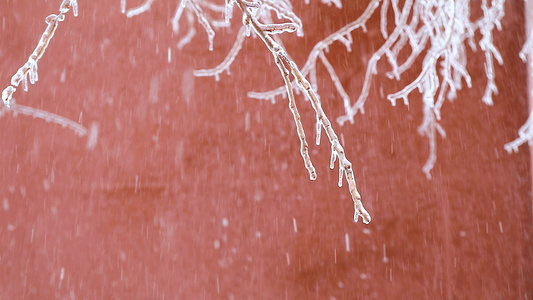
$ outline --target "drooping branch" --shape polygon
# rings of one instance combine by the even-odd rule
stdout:
[[[2,93],[2,99],[5,106],[9,107],[12,96],[19,84],[22,82],[23,88],[26,92],[28,89],[28,77],[31,84],[33,84],[38,81],[37,64],[44,54],[50,42],[54,35],[59,23],[64,20],[66,14],[72,7],[74,16],[77,16],[77,4],[76,0],[63,0],[63,1],[60,7],[60,13],[57,15],[53,14],[48,16],[45,20],[47,26],[37,46],[27,61],[16,73],[11,80],[11,85],[4,89]]]
[[[245,27],[243,26],[239,31],[237,35],[236,41],[228,54],[221,64],[211,69],[205,69],[195,70],[193,73],[196,77],[213,76],[218,82],[219,78],[219,74],[226,70],[229,74],[229,67],[233,62],[240,51],[242,47],[243,42],[246,36]]]
[[[15,105],[12,97],[21,83],[24,91],[28,91],[28,81],[33,84],[38,81],[38,62],[44,54],[58,27],[59,23],[63,21],[67,12],[72,9],[74,16],[78,16],[78,11],[77,0],[63,0],[59,9],[59,14],[51,14],[45,20],[47,27],[41,37],[37,46],[29,57],[27,62],[11,77],[11,85],[7,86],[2,92],[2,97],[3,103],[6,107],[22,114],[28,115],[61,125],[71,129],[81,136],[85,135],[87,131],[84,127],[74,122],[63,117],[34,108],[16,104]]]
[[[533,147],[533,110],[532,110],[526,122],[522,125],[518,131],[518,138],[504,145],[505,150],[509,153],[518,152],[518,148],[522,145],[526,143],[531,147]],[[528,38],[520,52],[519,56],[527,66],[528,71],[532,77],[533,75],[533,58],[532,60],[533,52],[533,30],[531,30]],[[529,86],[528,91],[528,95],[530,99],[533,98],[533,93],[532,88],[533,87]]]
[[[524,125],[522,125],[518,131],[518,133],[519,137],[512,141],[504,145],[505,150],[509,153],[513,152],[518,152],[518,148],[523,144],[527,142],[529,146],[533,146],[533,113],[531,113],[528,118]]]
[[[40,109],[18,104],[12,99],[9,109],[15,113],[21,114],[32,117],[44,120],[44,121],[53,123],[69,129],[75,132],[78,136],[83,136],[87,135],[88,131],[85,127],[74,121],[56,114],[45,111]]]
[[[155,0],[146,0],[143,4],[135,8],[129,10],[126,15],[127,15],[128,18],[131,18],[138,15],[143,13],[149,10],[151,6]],[[121,6],[122,6],[121,10],[125,11],[125,0],[122,0]]]
[[[354,204],[354,221],[357,221],[360,215],[366,225],[371,221],[371,217],[364,208],[361,201],[361,197],[356,187],[355,178],[352,168],[351,162],[347,159],[343,148],[328,118],[323,109],[319,98],[309,82],[294,62],[289,57],[283,47],[273,40],[270,34],[264,31],[262,25],[256,18],[254,14],[256,7],[249,4],[249,2],[241,0],[234,0],[243,13],[243,24],[250,27],[261,40],[272,54],[281,73],[285,83],[286,92],[289,96],[289,102],[292,110],[294,106],[294,97],[291,83],[289,79],[288,72],[293,76],[298,86],[302,89],[309,100],[317,116],[317,121],[322,126],[317,126],[317,128],[323,127],[332,147],[332,163],[337,157],[339,161],[339,185],[342,185],[342,178],[344,174],[349,186],[349,190]],[[298,134],[301,142],[302,156],[312,179],[314,170],[307,153],[307,144],[301,123],[298,116],[293,111],[293,115],[298,129]]]

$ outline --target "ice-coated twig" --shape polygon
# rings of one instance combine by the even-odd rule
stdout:
[[[370,216],[363,206],[361,201],[361,197],[357,189],[351,163],[346,157],[342,146],[327,116],[323,110],[319,97],[313,89],[311,85],[297,66],[289,57],[285,50],[267,32],[263,31],[261,24],[256,18],[251,8],[246,1],[239,0],[234,1],[243,13],[243,24],[250,27],[261,40],[272,54],[284,80],[286,92],[288,96],[291,109],[296,123],[301,144],[301,153],[307,168],[311,175],[311,180],[316,174],[313,177],[314,168],[311,169],[310,159],[306,154],[308,145],[305,139],[305,135],[295,108],[293,90],[291,81],[289,77],[289,72],[294,78],[297,84],[304,92],[307,98],[310,102],[317,116],[317,120],[323,128],[332,146],[332,156],[338,157],[341,179],[343,174],[347,180],[354,205],[354,221],[357,221],[359,216],[362,218],[364,223],[368,224],[371,220]]]
[[[337,90],[341,96],[344,102],[349,101],[350,101],[349,95],[347,93],[344,89],[338,76],[334,68],[328,60],[324,53],[322,51],[319,55],[319,57],[322,63],[326,68],[327,72],[328,70],[329,75]],[[313,72],[314,76],[313,75],[315,81],[316,79],[316,72]],[[311,86],[316,86],[316,81],[315,83],[315,84]]]
[[[178,49],[181,49],[186,45],[190,43],[196,34],[196,30],[194,26],[194,14],[189,11],[188,10],[186,14],[187,18],[187,21],[189,25],[187,33],[178,41],[177,46]],[[174,31],[177,32],[177,31],[178,30]]]
[[[173,32],[177,34],[179,30],[179,22],[184,11],[186,14],[189,27],[187,33],[178,41],[177,46],[180,49],[191,41],[196,34],[196,30],[194,27],[194,15],[195,15],[199,24],[203,27],[206,32],[208,37],[209,49],[211,52],[213,49],[213,41],[215,34],[213,27],[224,27],[228,25],[226,22],[215,20],[210,20],[202,8],[203,7],[210,11],[219,13],[224,11],[224,6],[211,3],[207,1],[199,0],[179,0],[179,3],[171,21]],[[128,10],[127,15],[128,19],[134,17],[148,11],[156,0],[146,0],[143,4],[135,8]],[[121,0],[121,10],[125,12],[125,0]]]
[[[177,46],[180,49],[187,44],[191,42],[196,33],[194,18],[195,16],[197,21],[204,29],[208,38],[209,51],[213,51],[213,42],[215,34],[214,28],[225,27],[230,26],[226,21],[210,18],[211,14],[217,14],[224,13],[229,14],[232,10],[226,11],[227,6],[215,4],[204,0],[179,0],[179,3],[171,20],[172,28],[174,33],[177,34],[179,30],[181,17],[185,13],[186,17],[187,17],[188,29],[187,33],[178,41]],[[127,16],[130,17],[136,16],[147,11],[155,0],[147,0],[144,4],[136,8],[129,10]],[[227,0],[226,3],[232,3],[232,0]]]
[[[492,94],[497,94],[498,90],[494,80],[494,71],[493,56],[501,66],[503,62],[501,55],[493,43],[492,32],[495,27],[501,30],[500,21],[504,14],[504,0],[493,0],[490,8],[487,6],[487,0],[483,0],[481,5],[484,15],[484,17],[478,21],[478,26],[483,37],[479,43],[482,50],[485,54],[486,61],[485,68],[487,80],[487,84],[484,95],[482,98],[483,102],[489,105],[493,105]]]
[[[213,51],[213,41],[215,34],[215,33],[205,15],[203,11],[197,3],[193,0],[188,0],[187,3],[188,5],[190,2],[190,6],[193,11],[196,15],[199,22],[206,32],[208,36],[209,51]]]
[[[405,4],[398,23],[393,32],[388,37],[384,44],[373,54],[369,61],[366,72],[362,90],[358,99],[352,107],[348,97],[348,102],[345,102],[345,107],[346,115],[337,118],[337,122],[342,125],[347,121],[354,122],[353,117],[359,112],[364,113],[364,105],[369,94],[372,78],[377,72],[376,67],[377,63],[388,51],[396,42],[405,28],[405,24],[410,13],[413,0],[407,0]]]
[[[44,54],[58,26],[59,22],[63,21],[67,12],[72,8],[75,17],[78,13],[77,0],[63,0],[60,6],[60,12],[58,15],[52,14],[45,19],[47,26],[37,46],[27,61],[16,73],[11,80],[11,85],[5,88],[2,93],[2,99],[5,106],[9,107],[11,98],[16,89],[21,82],[25,91],[28,89],[28,77],[31,84],[34,84],[38,79],[37,66],[38,62]]]
[[[339,9],[343,8],[342,7],[342,4],[340,0],[321,0],[322,3],[329,5],[329,6],[333,4],[335,6]]]
[[[276,64],[280,70],[287,90],[289,102],[289,107],[293,115],[297,130],[297,133],[300,140],[300,152],[305,164],[305,166],[309,173],[311,180],[316,180],[317,176],[316,171],[313,165],[309,155],[309,147],[305,137],[305,132],[303,126],[301,122],[301,118],[297,108],[292,86],[291,81],[289,76],[290,74],[282,59],[282,54],[278,55],[274,55],[274,57]]]
[[[51,14],[45,20],[47,26],[39,41],[38,45],[30,56],[28,60],[16,73],[11,79],[11,85],[7,86],[2,92],[2,96],[3,104],[8,108],[16,112],[38,118],[61,125],[75,131],[78,135],[82,136],[86,134],[86,129],[80,125],[70,120],[52,113],[46,112],[42,110],[14,103],[13,95],[16,91],[17,87],[22,83],[24,91],[28,91],[28,79],[32,85],[38,81],[38,70],[37,68],[38,62],[44,54],[60,22],[63,21],[67,12],[72,9],[73,15],[78,16],[78,8],[76,0],[63,0],[59,9],[59,14]]]
[[[173,32],[177,34],[179,30],[179,22],[185,8],[186,0],[182,0],[178,6],[174,15],[171,22],[172,26]]]
[[[243,42],[246,36],[246,30],[244,26],[239,30],[235,43],[228,54],[221,64],[220,64],[214,68],[210,69],[202,69],[193,71],[193,74],[198,77],[209,76],[213,76],[218,82],[219,78],[219,74],[225,71],[226,69],[229,75],[229,67],[233,62],[240,51],[242,47]]]
[[[532,29],[527,40],[520,52],[519,55],[523,62],[526,62],[528,58],[529,54],[530,56],[533,50],[533,31]]]
[[[381,6],[381,10],[380,15],[381,18],[380,29],[382,36],[386,39],[388,38],[387,21],[387,15],[389,3],[390,0],[384,0]]]
[[[428,81],[424,82],[425,85],[432,85],[426,88],[423,97],[423,121],[418,130],[419,134],[428,138],[429,150],[429,155],[427,160],[422,169],[428,180],[432,178],[431,173],[437,158],[437,152],[436,135],[437,131],[444,139],[446,137],[445,130],[439,125],[434,106],[434,99],[435,93],[438,88],[438,78],[435,70],[433,68],[431,75],[427,77]]]
[[[519,137],[512,141],[504,145],[504,149],[509,153],[518,152],[518,148],[523,144],[527,142],[530,147],[533,146],[533,111],[529,116],[525,124],[521,126],[518,132]]]
[[[272,34],[281,34],[287,32],[301,32],[301,21],[291,10],[290,3],[281,1],[272,1],[266,0],[261,3],[262,10],[258,13],[257,9],[261,8],[256,2],[247,2],[248,5],[253,7],[259,15],[258,17],[263,19],[266,23],[262,23],[258,22],[261,28],[265,33]],[[229,75],[229,68],[230,66],[241,49],[244,39],[248,34],[249,29],[246,25],[240,29],[234,44],[223,62],[214,68],[208,69],[194,70],[194,75],[199,77],[206,76],[213,76],[218,82],[219,78],[219,75],[226,70]],[[285,18],[289,22],[281,23],[272,23],[271,19],[269,14],[265,13],[266,10],[272,11],[280,18]],[[234,1],[226,0],[227,8],[223,10],[226,14],[225,18],[229,21],[232,14],[231,12]],[[280,44],[282,43],[278,40],[275,40]]]
[[[14,99],[11,99],[11,101],[9,109],[13,111],[14,113],[18,113],[36,118],[44,120],[44,121],[54,123],[71,130],[81,137],[87,135],[88,131],[85,127],[69,119],[56,114],[52,113],[39,109],[27,106],[21,105],[15,103]]]
[[[143,13],[147,11],[151,8],[151,6],[155,0],[146,0],[145,3],[135,8],[129,10],[126,15],[129,18],[131,18],[138,15]],[[125,8],[125,2],[123,7]]]
[[[299,17],[292,12],[292,8],[289,3],[287,3],[280,1],[267,0],[263,0],[262,2],[265,8],[274,11],[279,19],[285,18],[286,19],[296,26],[298,36],[303,36],[302,23]]]

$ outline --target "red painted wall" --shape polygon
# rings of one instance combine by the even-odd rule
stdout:
[[[285,99],[273,104],[246,98],[247,91],[274,88],[283,83],[269,53],[258,39],[248,39],[229,75],[223,74],[219,80],[192,77],[192,70],[218,65],[231,46],[240,20],[236,11],[234,28],[217,34],[212,54],[207,50],[207,40],[201,27],[194,42],[179,51],[169,23],[177,1],[156,1],[151,11],[130,20],[120,13],[119,1],[80,1],[78,18],[68,14],[39,64],[39,82],[15,94],[18,103],[33,106],[77,120],[86,126],[98,125],[98,140],[94,149],[88,149],[86,140],[59,126],[25,116],[3,115],[0,119],[0,267],[0,299],[478,299],[529,299],[533,296],[531,178],[528,147],[510,156],[503,149],[527,118],[526,68],[517,55],[524,41],[523,1],[508,1],[503,33],[495,34],[506,65],[497,69],[497,82],[500,92],[491,108],[481,102],[485,84],[483,55],[473,54],[469,66],[475,88],[461,92],[455,103],[446,103],[442,112],[447,138],[438,140],[438,160],[429,182],[421,170],[428,154],[427,141],[415,131],[422,120],[420,97],[413,95],[409,107],[399,105],[394,108],[379,94],[394,92],[416,75],[413,70],[402,83],[391,82],[383,76],[377,76],[364,114],[356,117],[355,125],[335,126],[342,137],[366,207],[373,219],[369,226],[352,222],[353,206],[346,187],[336,188],[337,172],[329,170],[329,145],[311,146],[311,155],[318,172],[318,181],[310,182],[299,153],[299,140]],[[45,26],[44,17],[57,11],[60,1],[7,1],[0,2],[0,84],[3,88],[33,50]],[[300,66],[315,43],[361,13],[366,5],[344,0],[344,11],[317,4],[297,4],[295,10],[302,14],[307,38],[287,38],[286,48]],[[381,42],[376,18],[371,19],[368,33],[356,32],[354,50],[349,54],[338,44],[328,54],[349,94],[355,99],[361,88],[367,60]],[[326,79],[319,88],[326,111],[332,119],[343,114],[342,102]],[[313,139],[314,113],[300,95],[298,102],[310,143]],[[142,3],[128,0],[129,7]],[[172,59],[166,60],[170,46]]]

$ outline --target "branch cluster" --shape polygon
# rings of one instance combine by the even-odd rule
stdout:
[[[297,134],[300,141],[300,153],[311,180],[316,180],[317,174],[309,155],[309,147],[294,96],[294,84],[299,88],[310,102],[316,114],[317,145],[323,128],[331,145],[331,169],[338,158],[339,170],[339,187],[345,178],[348,183],[348,187],[354,204],[354,220],[357,221],[360,215],[364,223],[369,223],[371,219],[361,202],[361,197],[357,189],[351,163],[346,157],[344,150],[335,132],[329,119],[323,109],[317,91],[311,86],[316,86],[316,74],[311,74],[311,84],[306,77],[313,68],[309,62],[301,71],[285,50],[279,38],[280,34],[295,32],[299,35],[303,35],[302,24],[300,20],[292,10],[292,4],[287,0],[266,0],[260,1],[226,0],[223,8],[214,4],[210,1],[194,0],[182,0],[172,21],[173,28],[176,32],[179,27],[179,20],[185,10],[188,16],[189,33],[178,43],[178,47],[185,45],[194,35],[194,16],[207,33],[209,41],[209,50],[213,48],[214,28],[227,26],[233,14],[233,9],[235,5],[242,13],[242,26],[238,33],[234,44],[225,59],[216,67],[209,69],[194,70],[194,76],[211,76],[218,80],[221,73],[227,71],[239,52],[246,37],[252,35],[259,37],[273,56],[276,64],[282,76],[284,85],[281,89],[288,97],[289,106],[297,129]],[[149,8],[153,0],[148,0],[141,6],[127,12],[128,17],[133,16]],[[326,48],[327,44],[340,39],[347,45],[351,43],[349,34],[345,37],[335,37],[319,46]],[[220,20],[209,17],[211,12],[223,12],[225,25],[219,25]],[[369,12],[356,24],[351,25],[356,28],[362,26],[371,13]],[[342,8],[340,1],[322,0],[322,2]],[[379,1],[374,0],[374,9]],[[326,58],[322,54],[321,59],[327,62]]]
[[[422,94],[423,120],[417,131],[428,139],[429,157],[422,168],[429,180],[436,160],[437,136],[445,137],[445,132],[439,123],[441,119],[441,108],[446,99],[453,100],[464,83],[471,88],[471,79],[466,66],[467,58],[466,49],[467,45],[476,51],[479,46],[485,57],[485,71],[487,82],[482,101],[488,105],[493,105],[493,95],[498,93],[494,71],[494,60],[501,65],[503,60],[493,41],[494,29],[501,30],[501,20],[504,15],[504,0],[483,0],[479,2],[467,0],[404,0],[401,5],[399,0],[371,0],[362,15],[316,44],[303,67],[299,68],[286,51],[279,37],[282,33],[294,33],[303,36],[302,22],[294,12],[290,0],[224,0],[224,4],[206,0],[180,0],[171,22],[174,33],[179,34],[181,17],[185,15],[188,29],[178,42],[176,47],[181,48],[189,43],[196,34],[196,22],[202,27],[207,34],[209,50],[213,50],[213,43],[216,30],[229,26],[235,6],[242,14],[242,24],[234,43],[225,59],[215,68],[195,70],[193,75],[214,77],[217,81],[221,73],[227,72],[239,53],[246,37],[258,37],[272,55],[282,77],[284,85],[274,90],[263,92],[249,92],[248,97],[273,101],[280,95],[286,96],[295,123],[300,144],[300,153],[311,180],[315,180],[317,175],[309,154],[309,147],[296,102],[294,91],[301,91],[312,107],[316,115],[316,144],[319,145],[322,131],[324,131],[331,146],[331,169],[338,160],[340,187],[345,177],[354,205],[354,221],[361,217],[364,223],[369,223],[371,219],[361,202],[361,197],[357,189],[351,163],[348,159],[331,122],[322,107],[318,92],[317,63],[321,62],[342,99],[346,114],[336,119],[341,126],[347,121],[353,124],[356,113],[364,114],[364,105],[368,97],[373,78],[377,73],[377,63],[385,56],[390,67],[386,77],[397,80],[418,61],[422,60],[422,69],[416,78],[400,90],[386,96],[394,107],[398,99],[408,106],[410,94],[416,89]],[[336,42],[341,42],[349,52],[353,43],[352,33],[357,29],[366,30],[365,24],[380,6],[380,31],[385,41],[369,60],[361,93],[353,104],[327,56],[329,46]],[[11,84],[1,92],[4,108],[59,124],[74,130],[81,135],[87,134],[87,130],[79,124],[65,118],[37,109],[16,104],[12,97],[20,83],[27,92],[29,81],[32,85],[38,80],[37,63],[44,53],[58,26],[71,8],[77,17],[77,0],[62,0],[59,15],[52,14],[46,18],[47,27],[34,51],[26,62],[11,79]],[[519,131],[519,138],[505,145],[505,149],[510,152],[526,142],[533,145],[533,113]],[[121,0],[121,11],[130,18],[148,11],[155,0],[147,0],[140,6],[126,11],[126,0]],[[533,49],[533,32],[519,54],[525,62]],[[471,20],[470,7],[479,4],[483,14],[478,20]],[[326,4],[342,8],[341,0],[320,0]],[[394,17],[394,29],[389,32],[387,24],[390,11]],[[476,42],[475,32],[480,32],[481,39]]]
[[[478,3],[470,0],[428,0],[424,1],[406,0],[401,6],[399,0],[373,0],[358,19],[335,32],[320,42],[313,48],[303,69],[304,74],[309,74],[314,89],[317,90],[316,79],[316,66],[318,58],[325,67],[337,91],[343,100],[345,114],[336,120],[341,126],[347,121],[353,124],[356,113],[364,114],[364,105],[368,97],[373,78],[377,73],[377,63],[385,56],[391,69],[386,75],[390,79],[400,80],[403,73],[408,70],[422,58],[422,69],[417,78],[398,91],[387,96],[393,107],[400,98],[407,106],[409,95],[416,89],[422,94],[423,108],[423,120],[418,130],[421,135],[428,138],[429,148],[429,157],[422,169],[429,179],[436,160],[436,142],[437,134],[445,138],[445,132],[439,123],[441,116],[440,111],[445,99],[453,100],[464,83],[471,88],[471,79],[466,67],[467,58],[466,49],[467,45],[476,51],[478,44],[484,54],[487,84],[482,101],[489,105],[493,104],[492,95],[498,92],[494,79],[494,60],[503,65],[502,57],[493,43],[492,36],[494,29],[501,29],[500,21],[504,14],[504,0],[494,0],[489,4],[486,0],[482,0],[480,4],[483,14],[479,20],[471,20],[470,7]],[[336,41],[343,43],[350,52],[353,40],[351,36],[352,32],[359,28],[366,30],[365,23],[375,12],[381,1],[380,30],[385,41],[369,60],[361,93],[354,104],[342,85],[334,69],[327,59],[326,54],[329,45]],[[260,99],[271,99],[286,92],[281,88],[265,92],[253,92],[248,96]],[[394,28],[391,33],[387,28],[388,13],[391,9],[394,16]],[[481,40],[476,44],[474,37],[476,30],[482,34]],[[401,59],[406,52],[407,58]]]

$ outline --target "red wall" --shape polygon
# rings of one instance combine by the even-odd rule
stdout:
[[[98,141],[90,150],[86,140],[59,126],[26,116],[3,115],[0,119],[0,260],[0,299],[514,299],[533,297],[531,178],[528,147],[510,156],[503,149],[527,118],[526,68],[517,55],[524,40],[523,1],[508,1],[503,33],[496,33],[496,44],[501,48],[506,67],[497,67],[497,82],[500,92],[491,108],[481,102],[485,84],[483,55],[470,52],[469,68],[475,88],[461,92],[455,103],[446,103],[442,111],[446,139],[438,139],[438,160],[429,182],[421,170],[428,154],[427,141],[415,131],[422,120],[420,97],[414,93],[409,108],[401,104],[393,108],[379,92],[393,93],[417,74],[413,71],[399,84],[377,76],[364,115],[357,115],[354,125],[334,126],[343,139],[348,158],[352,161],[365,206],[374,218],[369,226],[352,222],[353,206],[346,186],[336,187],[337,171],[328,170],[330,145],[311,146],[311,156],[320,177],[311,183],[299,153],[299,140],[286,100],[279,98],[276,104],[247,98],[246,92],[277,87],[283,82],[270,55],[258,39],[248,39],[229,75],[223,74],[219,80],[192,77],[192,70],[218,65],[232,45],[240,16],[235,12],[235,28],[216,34],[213,54],[208,51],[206,35],[200,27],[193,43],[179,51],[169,23],[177,1],[156,1],[151,11],[130,20],[120,13],[120,1],[80,1],[78,18],[68,14],[39,64],[39,82],[15,94],[18,103],[44,109],[98,127]],[[57,11],[60,1],[7,1],[0,2],[0,84],[3,89],[33,50],[45,26],[44,17]],[[366,5],[344,0],[344,11],[318,4],[296,6],[295,11],[301,12],[307,34],[305,39],[287,38],[287,49],[300,66],[315,43],[361,13]],[[376,18],[371,19],[367,33],[356,32],[352,54],[337,45],[328,54],[349,94],[355,99],[361,89],[366,63],[381,42]],[[342,102],[326,79],[319,88],[326,111],[332,119],[343,114]],[[313,139],[314,113],[300,95],[298,102],[310,144]],[[172,62],[167,61],[167,48],[172,48]],[[319,67],[319,77],[326,78],[325,68]],[[128,1],[129,8],[142,1]],[[380,62],[380,71],[389,67]]]

